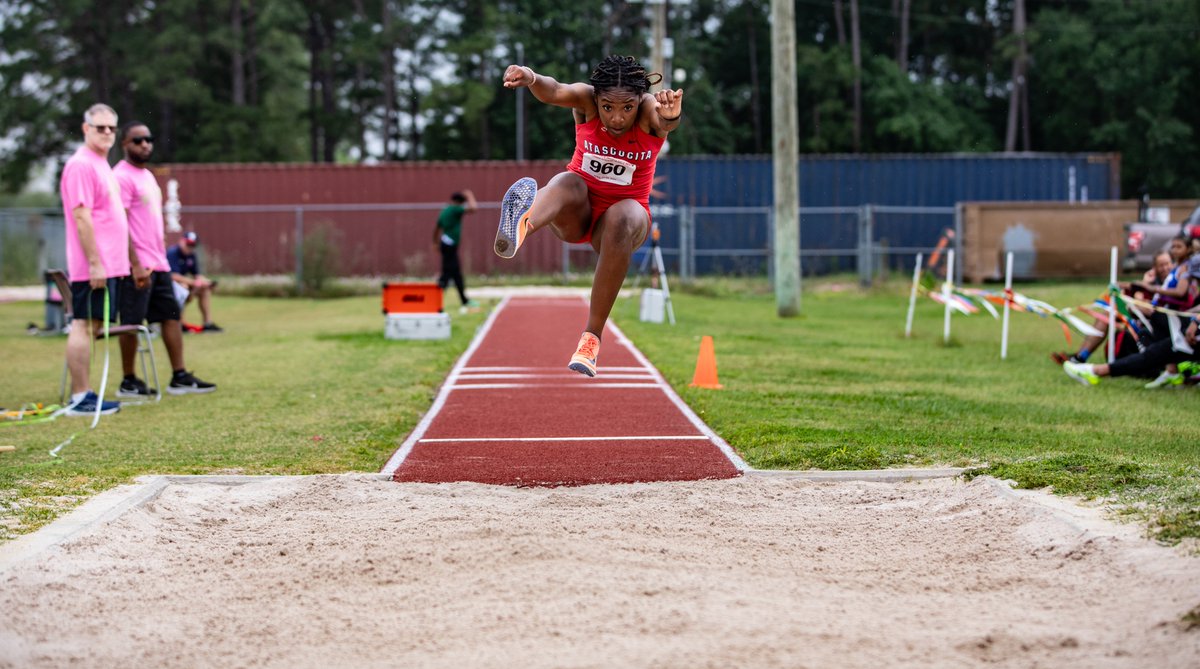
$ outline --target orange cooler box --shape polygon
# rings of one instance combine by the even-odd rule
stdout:
[[[383,314],[410,313],[438,313],[443,311],[443,291],[436,283],[383,283]]]

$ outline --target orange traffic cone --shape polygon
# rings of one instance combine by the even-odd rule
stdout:
[[[702,336],[699,353],[693,379],[690,386],[702,388],[719,389],[724,388],[718,381],[718,377],[713,340],[711,336]]]

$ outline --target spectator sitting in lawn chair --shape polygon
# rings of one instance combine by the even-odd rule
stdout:
[[[1193,246],[1187,238],[1181,235],[1174,238],[1171,243],[1170,252],[1176,264],[1171,273],[1158,286],[1143,282],[1135,282],[1123,285],[1123,288],[1152,295],[1151,303],[1156,306],[1161,306],[1181,310],[1192,309],[1200,295],[1200,255],[1193,254]]]
[[[199,244],[198,235],[194,231],[185,233],[176,245],[170,247],[167,251],[167,257],[176,287],[176,295],[180,302],[181,312],[194,297],[199,305],[203,324],[200,329],[205,332],[220,332],[224,330],[213,322],[210,315],[211,297],[217,283],[202,275],[198,259],[195,253],[195,247]],[[185,325],[185,330],[191,330]]]
[[[1171,241],[1170,252],[1175,264],[1158,286],[1144,281],[1120,284],[1124,293],[1143,299],[1148,296],[1152,306],[1181,310],[1191,309],[1196,303],[1200,290],[1200,256],[1192,255],[1190,241],[1181,235]],[[1153,342],[1169,337],[1169,326],[1166,314],[1156,310],[1142,311],[1149,324],[1149,328],[1136,317],[1131,320],[1132,331],[1119,332],[1115,356],[1119,358],[1142,350]],[[1106,339],[1105,335],[1086,337],[1079,351],[1072,355],[1055,352],[1051,357],[1059,364],[1066,362],[1085,363]],[[1098,318],[1093,325],[1102,332],[1106,332],[1108,327],[1107,318]],[[1159,262],[1157,258],[1155,272],[1157,277]]]
[[[1140,283],[1144,285],[1157,287],[1162,286],[1169,276],[1175,265],[1171,255],[1168,251],[1162,251],[1155,255],[1153,265],[1150,269],[1146,271]],[[1151,300],[1154,296],[1144,291],[1131,288],[1133,297],[1140,300]],[[1195,249],[1192,256],[1196,256]]]

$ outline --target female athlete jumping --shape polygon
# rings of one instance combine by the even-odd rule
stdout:
[[[648,202],[658,155],[668,133],[680,124],[683,90],[663,90],[650,95],[648,88],[662,79],[660,74],[650,74],[632,57],[611,55],[602,60],[591,75],[589,83],[562,84],[525,66],[509,65],[502,81],[506,88],[528,87],[535,98],[546,104],[572,109],[575,121],[575,151],[566,171],[554,176],[540,191],[532,178],[523,178],[511,186],[504,197],[495,248],[500,257],[511,258],[529,234],[547,225],[566,243],[590,243],[599,255],[592,287],[588,322],[568,368],[595,377],[600,338],[635,251],[647,238],[652,225]]]

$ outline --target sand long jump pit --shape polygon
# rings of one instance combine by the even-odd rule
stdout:
[[[398,484],[370,475],[305,477],[157,478],[100,496],[64,520],[0,550],[0,667],[1181,667],[1200,667],[1200,560],[1142,538],[1137,527],[1106,522],[1100,511],[1038,493],[1015,493],[994,479],[831,483],[753,476],[717,481],[526,488],[472,484]]]

